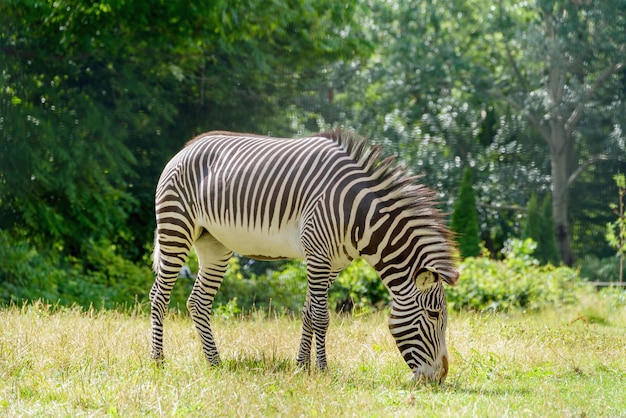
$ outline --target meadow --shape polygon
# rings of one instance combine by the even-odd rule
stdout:
[[[205,363],[193,325],[187,315],[174,312],[167,317],[165,335],[166,365],[160,369],[149,360],[150,319],[140,305],[135,311],[91,310],[55,307],[40,303],[0,309],[0,416],[153,416],[191,416],[380,417],[414,416],[435,417],[626,417],[626,306],[623,293],[589,294],[574,305],[531,312],[487,313],[451,312],[448,330],[448,347],[450,354],[450,372],[444,385],[415,385],[410,379],[410,374],[387,330],[385,312],[349,316],[333,314],[328,339],[329,371],[300,371],[294,362],[300,331],[300,319],[285,315],[269,315],[261,310],[245,315],[216,315],[213,326],[224,364],[211,368]]]

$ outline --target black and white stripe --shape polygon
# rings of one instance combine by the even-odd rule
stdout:
[[[200,269],[188,305],[208,360],[214,364],[220,361],[209,323],[211,306],[233,251],[247,256],[267,259],[300,258],[307,262],[308,289],[303,311],[303,331],[297,359],[300,364],[308,365],[315,336],[317,366],[326,367],[325,338],[329,320],[327,291],[335,276],[353,259],[363,256],[377,271],[393,297],[389,327],[404,358],[418,379],[443,379],[447,371],[447,355],[445,343],[446,310],[443,283],[454,284],[458,277],[449,233],[434,205],[432,192],[420,185],[390,158],[380,161],[380,148],[368,148],[364,140],[354,139],[351,134],[336,130],[311,137],[294,140],[224,132],[210,132],[193,139],[167,164],[158,183],[155,201],[157,224],[153,267],[157,276],[151,291],[153,336],[152,357],[163,360],[163,319],[173,285],[192,245],[198,254]]]

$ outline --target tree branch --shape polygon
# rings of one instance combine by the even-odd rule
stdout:
[[[585,93],[567,120],[564,127],[567,136],[571,135],[574,128],[582,116],[584,109],[587,104],[589,99],[593,96],[606,80],[621,69],[624,65],[623,61],[612,64],[603,70],[602,72]]]
[[[551,144],[551,138],[549,130],[540,124],[540,119],[528,111],[526,111],[523,105],[517,102],[508,95],[506,95],[499,90],[495,89],[490,89],[486,92],[497,99],[505,102],[523,115],[531,125],[537,129],[541,135],[544,140]]]
[[[489,209],[499,210],[518,211],[526,211],[526,208],[524,207],[514,205],[496,204],[491,204],[479,202],[477,202],[476,206],[479,207]]]
[[[520,71],[514,59],[508,42],[505,42],[505,47],[508,59],[516,78],[520,84],[523,92],[525,95],[528,91],[528,89],[526,81]]]
[[[572,186],[578,176],[584,172],[589,166],[601,161],[607,161],[612,160],[621,161],[625,161],[624,158],[617,156],[613,156],[606,154],[598,154],[591,157],[583,163],[569,176],[563,191],[564,194]]]

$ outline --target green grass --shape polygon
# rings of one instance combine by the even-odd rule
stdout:
[[[299,371],[294,362],[300,331],[299,319],[254,314],[245,318],[216,318],[213,325],[224,362],[220,367],[210,368],[203,360],[197,336],[187,315],[170,315],[166,321],[165,368],[156,368],[148,358],[150,329],[148,316],[142,313],[84,312],[78,309],[53,309],[41,304],[0,310],[0,416],[288,416],[386,416],[573,417],[626,416],[626,307],[614,299],[591,295],[578,306],[534,313],[486,314],[463,313],[450,316],[448,342],[451,359],[450,373],[444,386],[421,386],[411,383],[410,374],[386,329],[384,313],[355,317],[333,316],[328,339],[329,371]]]

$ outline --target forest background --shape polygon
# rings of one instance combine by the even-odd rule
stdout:
[[[626,172],[626,0],[603,2],[580,0],[519,2],[367,0],[183,1],[6,0],[0,3],[0,204],[0,302],[42,298],[67,304],[114,306],[146,301],[152,278],[149,268],[154,226],[153,190],[163,165],[192,137],[207,130],[231,130],[294,138],[334,127],[351,129],[393,154],[439,194],[442,208],[452,213],[466,171],[473,190],[479,241],[492,258],[522,259],[532,253],[532,244],[511,240],[524,236],[533,206],[542,206],[542,216],[549,219],[557,254],[552,263],[576,267],[587,279],[617,280],[617,257],[605,234],[616,216],[610,205],[619,199],[613,175]],[[255,280],[273,284],[275,300],[302,292],[305,282],[300,264],[271,265],[238,258],[230,265],[231,293],[223,287],[225,301],[249,296],[248,306],[261,300]],[[345,301],[385,291],[363,266],[356,264],[336,299]]]

